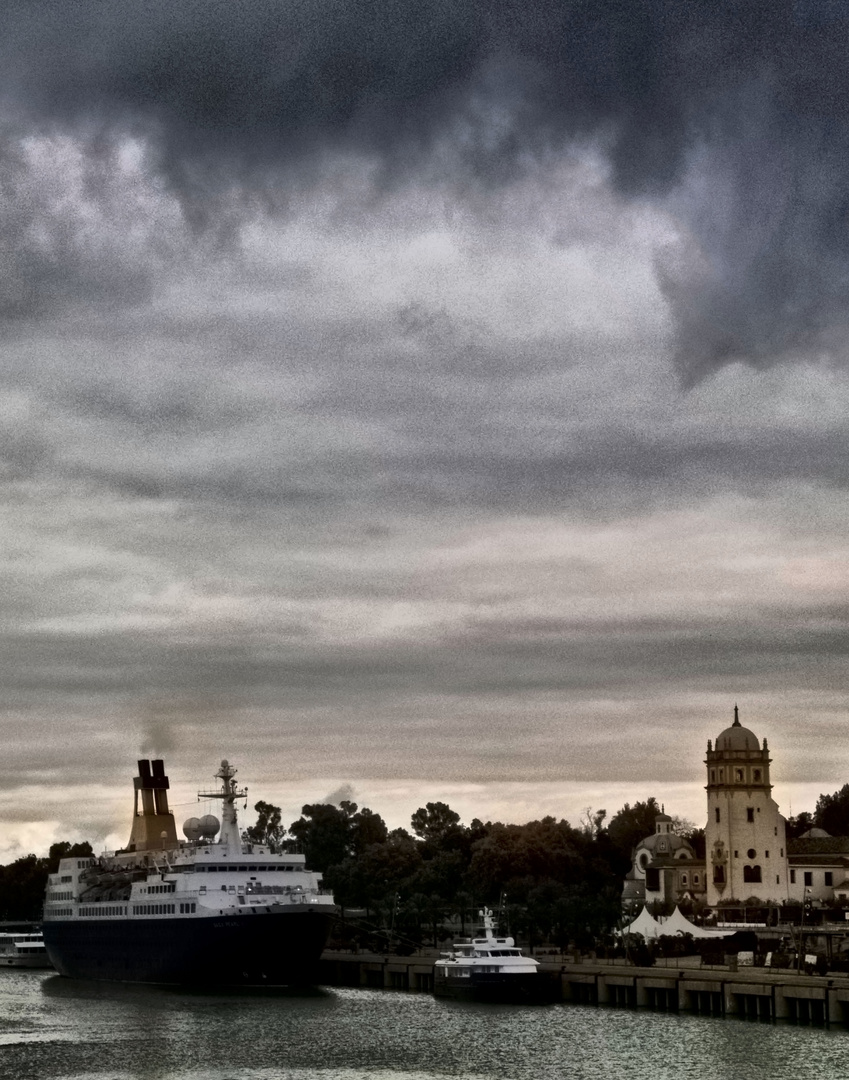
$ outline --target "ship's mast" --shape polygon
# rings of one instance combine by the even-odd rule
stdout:
[[[198,792],[198,800],[215,799],[222,799],[222,825],[220,843],[225,849],[227,855],[240,855],[242,851],[241,838],[238,827],[235,803],[237,799],[246,798],[247,790],[238,789],[233,779],[237,771],[225,758],[215,776],[222,780],[222,791],[211,793]]]

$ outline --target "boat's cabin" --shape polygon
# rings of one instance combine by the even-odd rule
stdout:
[[[445,956],[452,956],[456,959],[465,959],[487,957],[519,957],[523,955],[520,949],[514,946],[514,938],[497,938],[489,936],[484,938],[476,938],[470,941],[457,942],[453,945],[451,953]]]
[[[0,954],[5,956],[14,955],[32,955],[43,954],[45,950],[42,934],[38,932],[0,933]]]
[[[492,948],[480,947],[475,950],[475,955],[484,957],[493,956],[501,957],[510,956],[522,956],[521,950],[517,948]]]

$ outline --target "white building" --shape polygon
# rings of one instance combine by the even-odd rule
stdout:
[[[667,905],[687,900],[704,901],[708,907],[757,901],[763,904],[797,904],[809,899],[816,907],[836,901],[849,905],[849,837],[833,837],[817,828],[794,840],[786,840],[785,820],[771,796],[770,759],[766,739],[761,744],[752,731],[741,725],[736,705],[733,723],[707,744],[707,809],[705,861],[697,858],[691,845],[673,833],[672,819],[663,813],[656,818],[655,833],[640,842],[633,853],[633,865],[624,882],[623,901],[626,910],[635,910],[639,905],[659,901]]]
[[[785,820],[771,796],[770,761],[766,740],[761,744],[751,731],[740,724],[736,705],[733,724],[720,733],[713,747],[708,740],[706,760],[708,819],[706,824],[707,904],[712,907],[724,900],[744,901],[753,897],[761,901],[783,902],[790,898]]]

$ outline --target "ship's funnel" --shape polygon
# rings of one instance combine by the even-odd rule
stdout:
[[[162,759],[152,761],[138,760],[139,774],[134,780],[135,798],[133,825],[127,851],[160,850],[177,847],[176,828],[173,815],[168,808],[167,792],[169,785]]]

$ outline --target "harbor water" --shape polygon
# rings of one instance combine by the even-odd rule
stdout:
[[[773,1080],[843,1077],[849,1045],[849,1033],[844,1027],[820,1028],[793,1024],[565,1004],[542,1006],[487,1006],[437,1000],[426,994],[350,988],[257,994],[200,993],[151,987],[75,982],[46,971],[0,971],[0,1076],[21,1080],[443,1080],[536,1080],[562,1077],[571,1080],[684,1080],[690,1078]]]

